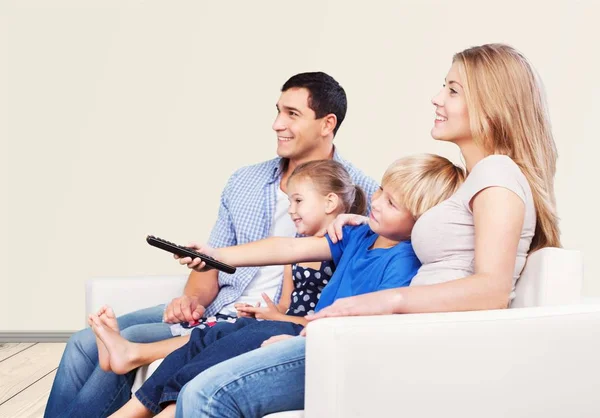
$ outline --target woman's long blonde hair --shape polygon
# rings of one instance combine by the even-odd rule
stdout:
[[[521,169],[530,185],[536,210],[536,227],[530,250],[532,251],[544,247],[560,247],[560,237],[554,190],[554,179],[556,168],[557,151],[554,141],[542,84],[534,69],[523,55],[512,47],[502,44],[490,44],[471,48],[456,54],[452,61],[458,64],[459,72],[463,81],[470,121],[470,126],[475,143],[484,150],[486,155],[498,154],[510,156]]]

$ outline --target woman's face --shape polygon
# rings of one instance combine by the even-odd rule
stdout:
[[[454,62],[446,77],[444,86],[441,90],[431,101],[435,107],[435,118],[434,125],[431,131],[432,137],[437,140],[448,141],[459,144],[465,141],[472,141],[472,136],[469,121],[469,116],[465,98],[465,93],[458,69],[458,63]]]

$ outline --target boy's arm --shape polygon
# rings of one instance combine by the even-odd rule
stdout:
[[[298,262],[331,260],[332,256],[329,244],[326,238],[312,237],[294,238],[273,237],[236,246],[215,249],[193,243],[188,246],[199,252],[203,253],[227,264],[240,267],[245,267],[292,264]],[[202,271],[207,266],[198,258],[193,260],[189,257],[179,258],[180,264],[186,264],[191,268]]]

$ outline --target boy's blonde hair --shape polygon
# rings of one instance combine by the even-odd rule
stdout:
[[[416,220],[426,211],[450,197],[464,181],[466,176],[465,171],[444,157],[432,154],[420,154],[402,158],[391,164],[383,175],[382,186],[389,188]]]

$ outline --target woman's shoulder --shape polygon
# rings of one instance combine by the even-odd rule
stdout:
[[[508,177],[517,178],[526,182],[527,182],[525,175],[517,163],[507,155],[489,155],[477,163],[467,178],[489,177],[494,178]]]
[[[512,175],[519,175],[524,177],[524,175],[516,162],[510,157],[506,155],[489,155],[478,162],[471,171],[470,175],[481,175],[500,172]]]
[[[475,194],[484,189],[490,187],[502,187],[510,190],[517,194],[523,201],[527,202],[531,196],[531,190],[528,182],[523,172],[516,162],[508,156],[504,155],[490,155],[481,160],[473,167],[461,189],[463,198],[469,201]]]

